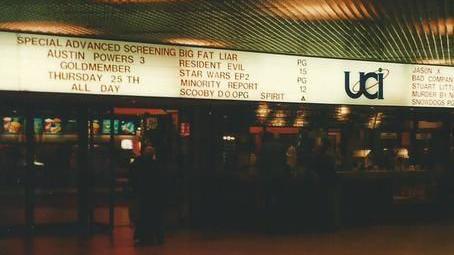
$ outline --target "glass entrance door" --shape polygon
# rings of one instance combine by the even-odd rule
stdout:
[[[89,200],[90,206],[90,215],[92,226],[95,230],[112,230],[114,223],[114,218],[115,214],[114,207],[115,196],[114,189],[114,159],[115,133],[118,133],[118,120],[115,119],[109,110],[98,110],[91,112],[88,125],[89,131],[88,133],[89,137],[89,175],[90,181],[89,187],[91,196]]]
[[[77,225],[79,204],[78,193],[79,193],[78,186],[79,177],[78,170],[78,142],[77,115],[70,110],[62,111],[51,110],[35,112],[33,119],[34,159],[34,166],[32,174],[33,178],[33,190],[34,224],[39,228],[43,228],[61,226],[68,230],[68,225]]]
[[[16,226],[26,226],[26,168],[26,150],[27,146],[25,132],[25,115],[23,111],[19,111],[15,109],[7,109],[3,106],[0,115],[1,122],[0,131],[0,220],[0,234],[3,232],[8,233]]]
[[[115,214],[114,221],[114,226],[129,226],[135,215],[130,215],[129,210],[132,200],[129,181],[130,173],[130,163],[141,154],[141,149],[144,144],[151,143],[159,152],[159,156],[165,163],[165,171],[169,181],[166,197],[168,200],[169,209],[168,218],[170,225],[175,226],[181,221],[182,214],[183,209],[181,207],[183,198],[177,194],[182,194],[181,190],[177,190],[177,183],[181,184],[180,188],[182,188],[183,179],[178,169],[178,135],[177,131],[178,115],[177,111],[159,109],[137,108],[115,108],[113,120],[115,121],[110,123],[114,127],[113,134],[113,140],[111,140],[113,155],[112,160],[114,185],[113,189]]]

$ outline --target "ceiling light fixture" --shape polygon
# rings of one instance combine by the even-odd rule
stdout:
[[[417,64],[421,64],[436,65],[452,65],[454,64],[454,60],[448,58],[446,59],[421,59],[416,61]]]
[[[260,4],[260,8],[268,13],[271,13],[275,15],[290,19],[299,20],[352,20],[371,19],[377,16],[377,12],[375,7],[371,2],[350,0],[328,0],[324,1],[316,0],[307,0],[303,1],[299,0],[269,0],[264,3]]]
[[[144,4],[163,3],[183,2],[188,1],[189,0],[95,0],[96,3],[115,4]]]
[[[51,34],[77,35],[95,35],[100,33],[96,30],[77,25],[65,23],[56,22],[40,21],[27,21],[25,22],[10,22],[0,23],[0,30],[11,31],[46,33]]]
[[[433,34],[438,35],[446,36],[447,35],[454,35],[454,18],[439,18],[441,19],[426,21],[428,20],[424,20],[420,22],[421,25],[417,26],[417,30],[421,33]]]
[[[182,45],[194,46],[211,47],[216,47],[221,48],[226,47],[226,44],[218,41],[206,39],[186,38],[181,37],[183,38],[172,38],[164,39],[163,42],[171,44]]]

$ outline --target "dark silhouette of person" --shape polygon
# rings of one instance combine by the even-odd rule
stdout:
[[[163,169],[154,147],[150,145],[143,146],[142,154],[134,160],[131,166],[131,173],[130,182],[132,193],[132,199],[134,199],[135,226],[134,237],[136,244],[164,244],[164,220],[165,198],[165,183]]]
[[[275,138],[271,132],[265,132],[263,138],[263,143],[260,152],[259,152],[257,165],[259,170],[258,175],[263,197],[264,221],[265,219],[264,226],[269,231],[276,231],[280,222],[279,207],[279,203],[281,203],[283,189],[282,185],[285,180],[287,164],[286,159],[286,147]]]
[[[313,164],[313,157],[315,141],[306,130],[302,130],[300,136],[297,146],[298,160],[298,164],[300,168],[300,181],[301,188],[295,203],[300,206],[298,212],[302,226],[303,228],[312,229],[317,226],[318,222],[315,220],[318,216],[318,209],[315,205],[318,201],[318,197],[314,196],[317,194],[317,176]]]
[[[319,217],[320,228],[323,230],[335,230],[339,225],[339,199],[338,195],[339,191],[338,186],[338,180],[336,172],[336,166],[335,157],[331,150],[331,145],[329,139],[323,139],[314,144],[312,164],[313,170],[317,174],[319,197]]]

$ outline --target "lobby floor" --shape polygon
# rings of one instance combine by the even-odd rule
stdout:
[[[403,226],[379,226],[340,230],[334,233],[301,234],[283,235],[271,235],[247,233],[223,233],[181,232],[169,234],[166,244],[160,247],[151,246],[139,247],[134,247],[131,236],[131,229],[127,227],[117,227],[112,236],[100,234],[85,238],[72,235],[67,236],[61,235],[36,236],[30,239],[15,237],[0,240],[0,255],[124,255],[252,255],[257,254],[264,255],[279,254],[294,255],[298,254],[311,255],[326,255],[330,254],[341,255],[358,255],[369,254],[404,255],[408,254],[415,255],[441,255],[454,254],[454,225],[431,224],[433,225]]]

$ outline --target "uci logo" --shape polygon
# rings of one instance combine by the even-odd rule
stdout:
[[[365,72],[359,72],[359,80],[353,84],[353,85],[350,89],[350,72],[345,70],[345,91],[350,98],[355,99],[360,98],[363,93],[365,97],[369,99],[384,99],[383,90],[383,82],[385,78],[389,75],[389,70],[380,68],[374,72],[363,73]],[[377,87],[375,93],[371,93],[370,90]]]

